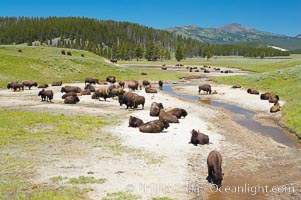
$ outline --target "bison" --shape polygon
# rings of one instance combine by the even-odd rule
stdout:
[[[277,95],[271,95],[268,100],[269,100],[269,103],[277,103],[279,100],[279,96]]]
[[[79,102],[81,100],[77,97],[79,96],[69,96],[65,98],[64,103],[67,104],[75,104]]]
[[[191,139],[190,143],[194,144],[196,147],[199,143],[200,145],[209,144],[209,139],[208,135],[202,133],[193,129],[191,132],[192,136],[191,134]]]
[[[179,123],[179,122],[178,118],[165,112],[163,109],[161,109],[159,115],[159,119],[164,120],[166,120],[170,123]]]
[[[272,94],[268,92],[267,93],[263,93],[260,95],[260,99],[263,100],[269,100],[270,96],[272,96]]]
[[[110,62],[115,63],[117,63],[117,59],[110,59]]]
[[[111,75],[107,77],[106,80],[106,81],[114,84],[116,81],[116,77],[115,76],[111,76]]]
[[[159,133],[163,131],[163,130],[168,128],[169,126],[169,124],[167,120],[163,120],[159,119],[160,120],[156,120],[150,121],[141,125],[140,127],[139,125],[139,131],[145,133]]]
[[[204,91],[208,94],[208,93],[211,94],[211,85],[207,84],[201,84],[203,85],[199,85],[199,95],[202,89]]]
[[[123,88],[124,88],[125,84],[125,82],[124,81],[120,81],[118,82],[120,87]]]
[[[142,109],[144,109],[145,99],[145,97],[137,95],[137,94],[129,92],[124,93],[123,95],[119,95],[118,98],[118,99],[121,107],[124,103],[127,107],[126,109],[131,108],[137,108],[140,104],[142,105]]]
[[[143,83],[143,87],[149,86],[150,84],[150,82],[146,80],[143,80],[142,85]]]
[[[163,81],[161,80],[158,81],[159,86],[159,90],[160,88],[162,91],[163,85]]]
[[[62,94],[63,92],[68,93],[68,92],[81,93],[82,91],[82,89],[76,86],[64,86],[66,87],[62,87],[61,90]]]
[[[236,88],[241,88],[241,86],[239,85],[234,85],[231,87],[235,89]]]
[[[82,95],[91,95],[91,90],[90,89],[86,89],[82,91]]]
[[[86,85],[84,89],[86,90],[90,90],[90,92],[95,92],[96,91],[94,86],[90,85],[92,84],[87,84],[89,85]]]
[[[50,101],[50,103],[53,98],[53,94],[54,95],[52,90],[46,90],[42,89],[38,94],[38,96],[41,96],[42,101],[45,101],[46,100],[47,102]]]
[[[65,50],[61,50],[61,54],[64,55],[66,55],[66,51]]]
[[[70,56],[72,56],[72,52],[71,51],[67,51],[67,55]]]
[[[139,81],[132,81],[128,83],[128,87],[130,91],[133,91],[138,90],[139,83],[137,82]]]
[[[24,85],[21,83],[16,82],[12,82],[7,84],[7,89],[13,89],[14,92],[24,90]]]
[[[146,93],[157,93],[159,92],[155,89],[150,87],[146,87],[145,90]]]
[[[52,86],[61,86],[62,85],[62,81],[56,81],[58,82],[54,82],[53,81]]]
[[[30,88],[34,86],[37,87],[38,85],[39,84],[35,81],[31,80],[26,80],[22,82],[23,85],[29,88],[30,91],[32,89]]]
[[[161,103],[154,102],[151,104],[150,111],[150,116],[159,116],[160,110],[163,109],[164,109],[163,104]]]
[[[225,175],[222,172],[222,158],[221,154],[217,151],[214,150],[210,152],[207,158],[208,175],[207,180],[211,183],[215,184],[218,188],[222,186],[223,175]]]
[[[42,84],[37,86],[39,87],[37,88],[45,88],[49,87],[48,84]]]
[[[62,94],[62,99],[64,99],[69,96],[77,96],[77,93],[73,92],[69,92],[67,93],[63,95]]]
[[[184,109],[178,108],[174,108],[166,112],[167,113],[171,115],[176,116],[179,120],[183,115],[184,119],[188,114],[186,110]]]
[[[274,103],[274,105],[270,108],[270,112],[273,113],[280,111],[281,107],[279,103],[280,102],[278,102]]]
[[[87,82],[89,84],[94,84],[94,85],[98,84],[98,82],[99,80],[95,78],[85,78],[84,82],[86,86]]]
[[[97,99],[101,100],[99,99],[100,97],[103,98],[106,102],[106,99],[110,97],[108,90],[105,88],[101,88],[97,90],[96,90],[92,96],[91,98],[93,99]]]
[[[129,122],[129,127],[135,127],[133,128],[140,127],[143,123],[143,121],[141,119],[131,116],[130,115]]]
[[[247,91],[250,95],[251,94],[259,95],[259,91],[255,90],[257,89],[252,89],[251,88],[247,89]]]

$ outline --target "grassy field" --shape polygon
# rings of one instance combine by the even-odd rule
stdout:
[[[173,73],[151,69],[132,69],[125,67],[119,67],[106,63],[103,58],[87,51],[73,50],[72,48],[72,56],[62,55],[60,48],[44,47],[9,46],[0,46],[0,88],[6,88],[7,83],[13,81],[34,80],[40,83],[46,83],[50,84],[55,81],[63,80],[63,83],[70,82],[84,82],[85,77],[95,77],[101,80],[105,80],[108,75],[115,75],[118,80],[142,80],[146,79],[151,80],[173,80],[178,79],[181,75]],[[141,75],[141,71],[147,73],[147,76]],[[22,52],[18,52],[18,48],[22,50]],[[80,56],[84,53],[84,57]]]

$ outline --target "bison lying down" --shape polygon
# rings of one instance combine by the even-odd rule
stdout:
[[[193,129],[191,132],[192,136],[191,134],[191,139],[190,143],[194,144],[196,147],[199,143],[200,145],[209,144],[209,139],[208,135],[206,135],[200,132]]]
[[[222,157],[220,153],[214,150],[210,152],[207,158],[208,175],[207,179],[209,182],[215,184],[218,188],[222,186],[223,175],[225,175],[222,172]]]
[[[165,120],[170,123],[179,123],[179,122],[178,118],[172,115],[167,113],[162,109],[161,108],[159,115],[159,119],[161,120]]]
[[[159,133],[163,131],[163,130],[168,128],[169,126],[169,124],[167,120],[162,120],[158,119],[160,120],[155,120],[147,122],[148,123],[143,124],[140,126],[139,127],[139,131],[145,133]]]
[[[281,107],[279,103],[280,102],[276,102],[270,109],[270,112],[273,113],[280,111]]]
[[[252,94],[259,95],[259,91],[255,90],[257,89],[252,89],[250,87],[247,91],[247,93]]]
[[[67,104],[75,104],[79,102],[80,101],[78,97],[76,96],[69,96],[65,98],[64,103]]]
[[[188,115],[186,110],[184,109],[178,108],[174,108],[166,112],[167,113],[171,115],[175,116],[179,119],[183,116],[184,118]]]
[[[161,103],[154,102],[151,104],[150,111],[150,116],[159,116],[160,110],[163,109],[164,109],[163,104]]]
[[[129,122],[129,127],[135,127],[133,128],[140,127],[143,123],[143,121],[141,119],[131,116],[130,115]]]

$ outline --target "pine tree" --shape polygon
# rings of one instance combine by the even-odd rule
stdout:
[[[175,57],[178,62],[182,60],[184,58],[183,53],[183,48],[181,44],[179,43],[178,43],[175,55]]]

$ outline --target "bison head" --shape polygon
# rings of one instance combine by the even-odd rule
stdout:
[[[217,173],[213,173],[213,182],[219,189],[222,185],[223,175],[225,175],[221,172],[215,172]]]
[[[10,89],[12,86],[12,84],[10,83],[7,84],[7,89]]]
[[[184,109],[182,109],[182,116],[185,118],[188,114],[186,110]]]
[[[118,101],[119,101],[121,107],[123,104],[126,104],[126,101],[124,96],[123,95],[119,95],[118,97]]]
[[[191,132],[193,138],[199,137],[198,136],[198,132],[197,131],[193,129]]]
[[[168,121],[164,119],[163,122],[164,127],[166,130],[169,126],[169,122]]]

